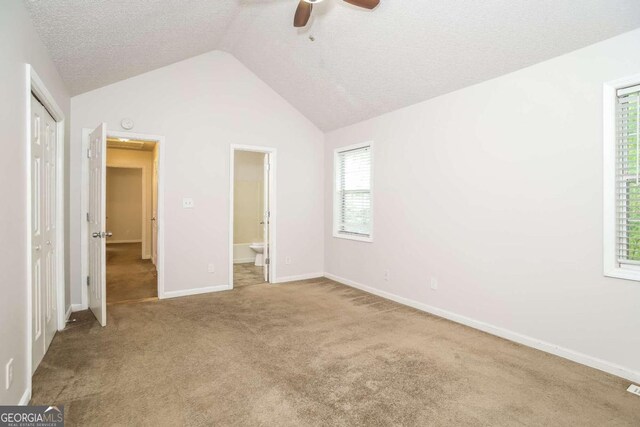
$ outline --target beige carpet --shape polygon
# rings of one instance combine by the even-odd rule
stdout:
[[[106,256],[107,303],[111,304],[157,297],[157,275],[155,266],[150,259],[142,259],[141,243],[107,244]]]
[[[253,263],[243,263],[241,264],[234,264],[234,272],[233,276],[234,282],[234,288],[265,283],[264,276],[263,267],[258,267]]]
[[[325,426],[329,425],[512,426],[640,426],[640,398],[625,391],[628,381],[483,333],[323,279],[279,285],[248,286],[225,292],[167,300],[108,306],[108,327],[100,328],[87,312],[74,314],[80,321],[57,335],[33,379],[33,404],[64,404],[68,425],[158,425]]]

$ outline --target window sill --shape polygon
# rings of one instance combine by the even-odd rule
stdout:
[[[640,270],[636,270],[625,268],[614,268],[609,270],[605,271],[604,275],[608,277],[636,281],[640,281]]]
[[[349,235],[337,233],[334,232],[333,235],[334,238],[338,238],[343,239],[352,240],[371,243],[372,241],[373,243],[373,239],[370,235],[369,237],[359,236]]]

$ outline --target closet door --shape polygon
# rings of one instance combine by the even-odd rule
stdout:
[[[43,299],[42,297],[46,271],[45,262],[43,215],[44,211],[42,204],[44,193],[43,185],[44,181],[42,174],[44,159],[43,137],[42,132],[44,117],[43,118],[44,108],[32,95],[31,105],[31,216],[32,272],[31,294],[32,300],[32,369],[34,373],[45,353],[45,341]]]
[[[56,122],[37,99],[32,94],[31,103],[31,216],[32,262],[32,372],[36,370],[48,348],[57,330],[57,227],[57,180],[57,145]]]
[[[45,109],[43,116],[43,158],[44,162],[42,174],[43,178],[43,198],[42,203],[44,208],[43,225],[43,237],[44,243],[43,247],[44,267],[43,299],[45,340],[45,354],[57,330],[57,219],[57,163],[57,145],[56,122]]]

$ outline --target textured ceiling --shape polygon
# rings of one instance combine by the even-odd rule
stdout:
[[[291,20],[298,0],[24,0],[38,30],[72,93],[77,94],[215,49],[224,49],[236,57],[323,130],[331,130],[516,70],[636,28],[640,27],[640,0],[383,0],[375,11],[365,11],[338,0],[326,0],[315,7],[309,26],[304,29],[293,29]]]

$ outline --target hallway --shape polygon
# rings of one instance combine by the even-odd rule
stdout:
[[[106,273],[107,283],[107,304],[142,300],[150,298],[157,298],[157,269],[150,259],[141,259],[141,243],[118,243],[106,245],[106,251],[107,255],[106,259],[107,269]]]

